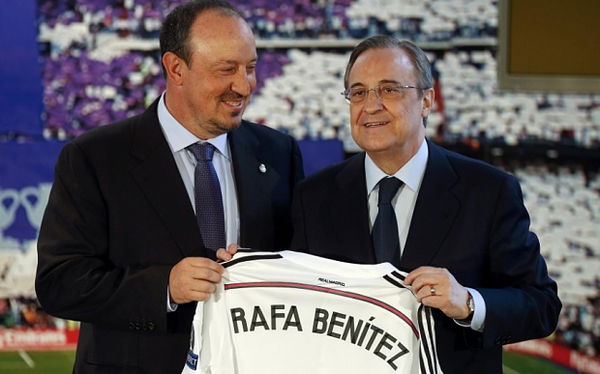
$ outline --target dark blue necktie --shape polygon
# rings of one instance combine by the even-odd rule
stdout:
[[[373,226],[372,233],[373,244],[377,263],[385,262],[389,262],[394,265],[398,266],[400,257],[399,238],[397,223],[395,212],[391,202],[403,182],[394,177],[387,177],[380,180],[379,185],[378,212]]]
[[[221,191],[218,177],[212,163],[215,147],[209,143],[196,143],[187,147],[192,153],[197,161],[195,169],[194,181],[195,201],[196,215],[198,226],[200,230],[203,242],[205,247],[214,250],[225,247],[226,242],[225,235],[224,212]]]

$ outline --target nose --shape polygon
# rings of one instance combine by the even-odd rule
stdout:
[[[366,94],[366,95],[363,107],[363,111],[367,113],[375,113],[383,108],[381,99],[376,89],[369,89]],[[370,93],[373,92],[373,94]]]
[[[233,81],[231,85],[231,90],[243,96],[249,96],[252,92],[255,87],[256,83],[256,76],[254,71],[248,73],[245,69],[241,69],[235,76]]]

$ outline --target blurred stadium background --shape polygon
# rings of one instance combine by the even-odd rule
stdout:
[[[498,43],[498,0],[231,0],[243,10],[256,35],[259,57],[257,90],[245,118],[276,128],[300,140],[308,174],[358,150],[350,136],[348,108],[341,95],[343,71],[351,48],[361,39],[379,32],[413,40],[427,51],[433,63],[437,95],[436,108],[428,120],[427,137],[446,147],[500,166],[520,178],[534,229],[538,235],[552,275],[557,281],[564,305],[557,332],[549,338],[505,347],[505,374],[548,373],[600,373],[600,137],[600,94],[500,92],[496,78]],[[157,38],[163,16],[184,0],[4,0],[0,20],[0,44],[4,46],[0,67],[0,231],[0,373],[70,373],[78,324],[49,317],[37,304],[33,284],[36,262],[36,239],[52,180],[52,168],[63,143],[88,130],[141,112],[164,89]]]

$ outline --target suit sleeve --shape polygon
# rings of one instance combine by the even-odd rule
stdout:
[[[536,235],[529,231],[529,216],[523,204],[522,194],[518,181],[512,175],[505,182],[497,201],[490,237],[489,266],[488,271],[490,288],[476,288],[482,295],[486,304],[486,315],[483,339],[483,345],[488,347],[547,336],[553,332],[556,327],[561,305],[557,292],[557,285],[548,275],[546,264],[540,253],[540,246]]]
[[[118,264],[111,260],[111,251],[122,250],[112,247],[108,221],[110,212],[98,184],[96,172],[77,143],[69,143],[62,151],[55,170],[55,178],[42,224],[38,242],[38,265],[36,279],[36,290],[39,301],[48,313],[63,318],[93,323],[113,328],[142,331],[167,329],[166,290],[170,266],[146,266],[130,264]]]

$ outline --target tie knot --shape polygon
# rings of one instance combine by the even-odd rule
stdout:
[[[187,147],[192,153],[197,161],[212,161],[213,156],[215,149],[213,145],[207,142],[202,143],[195,143]]]
[[[402,183],[400,180],[395,177],[385,177],[380,180],[379,185],[379,196],[378,200],[379,204],[385,203],[390,204],[397,192]]]

